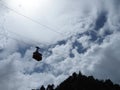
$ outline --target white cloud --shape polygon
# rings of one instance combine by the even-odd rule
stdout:
[[[120,82],[119,77],[120,73],[118,68],[119,68],[120,61],[119,56],[120,53],[119,50],[120,52],[119,47],[120,49],[119,44],[120,40],[119,37],[120,39],[119,35],[120,33],[116,33],[110,37],[110,41],[109,43],[104,45],[103,43],[102,49],[100,53],[102,55],[98,55],[100,59],[100,63],[99,61],[97,65],[96,64],[94,68],[95,70],[94,72],[98,71],[96,72],[98,73],[96,73],[98,77],[102,78],[104,77],[105,78],[110,78],[114,81],[118,83],[120,83],[119,80]],[[101,73],[105,75],[101,77],[100,74]]]
[[[50,6],[49,12],[45,12],[41,17],[43,24],[50,26],[54,26],[57,31],[64,35],[60,35],[56,32],[50,31],[45,28],[35,24],[32,22],[16,14],[11,12],[6,15],[6,22],[0,17],[2,23],[4,22],[4,28],[9,30],[15,33],[6,32],[6,30],[4,34],[3,28],[1,28],[0,42],[1,49],[0,50],[0,88],[4,90],[29,90],[33,88],[37,88],[43,84],[45,85],[53,83],[56,85],[61,82],[74,72],[82,71],[85,75],[92,75],[97,78],[104,79],[108,78],[112,79],[115,83],[120,83],[119,76],[120,76],[119,67],[120,61],[119,56],[120,52],[119,47],[120,40],[119,25],[119,18],[120,18],[119,14],[120,12],[119,1],[109,0],[104,1],[104,0],[98,1],[100,0],[91,0],[93,1],[85,0],[62,0],[53,2],[52,6]],[[36,43],[40,43],[41,48],[41,52],[43,52],[43,61],[39,62],[32,59],[32,53],[34,49],[33,45],[39,45]],[[96,21],[104,11],[107,13],[106,18],[107,19],[99,29],[101,30],[96,31],[94,30]],[[98,40],[98,36],[103,39],[100,44],[96,41],[90,39],[92,38]],[[39,13],[32,17],[33,18],[39,21],[37,17],[39,17]],[[105,31],[113,33],[107,35]],[[45,42],[49,42],[46,47]],[[61,44],[57,42],[55,41],[61,41]],[[87,31],[91,34],[86,34]],[[92,31],[95,32],[93,35]],[[80,50],[84,51],[79,52]],[[1,23],[1,27],[3,26]],[[4,46],[3,44],[4,41]]]

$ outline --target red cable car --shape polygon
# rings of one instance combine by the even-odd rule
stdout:
[[[39,49],[41,48],[37,47],[36,46],[36,50],[37,51],[33,52],[33,59],[35,59],[37,61],[41,61],[42,59],[42,55],[43,54],[39,53]]]

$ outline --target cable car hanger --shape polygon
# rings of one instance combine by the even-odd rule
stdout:
[[[34,52],[33,53],[33,57],[32,58],[38,61],[41,61],[42,59],[42,55],[39,51],[40,48],[38,47],[36,47],[36,51]]]
[[[36,50],[37,51],[33,52],[32,58],[37,61],[41,61],[42,59],[42,53],[39,52],[40,49],[39,46],[36,46]],[[10,36],[6,36],[8,37],[18,41],[18,40],[24,43],[24,44],[28,44],[28,43],[22,40],[16,39]],[[10,31],[5,29],[3,25],[3,28],[2,29],[7,31],[10,33],[15,34],[20,37],[21,36],[22,38],[22,36],[13,32],[10,32]],[[34,43],[38,44],[38,42],[35,42],[37,41],[32,40]],[[39,42],[39,44],[40,44],[40,43]],[[41,47],[41,46],[40,45],[40,47]]]

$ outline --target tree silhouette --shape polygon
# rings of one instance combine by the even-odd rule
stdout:
[[[104,81],[105,80],[100,80],[96,79],[92,76],[88,76],[88,77],[84,75],[80,74],[82,73],[80,71],[79,74],[75,73],[71,74],[73,75],[69,77],[65,80],[59,85],[54,89],[54,85],[48,85],[46,90],[120,90],[120,86],[117,84],[113,84],[113,82],[109,79],[108,79]]]
[[[54,90],[54,85],[52,84],[53,85],[48,85],[47,89],[45,90]]]
[[[42,85],[40,89],[41,90],[45,90],[45,87]]]

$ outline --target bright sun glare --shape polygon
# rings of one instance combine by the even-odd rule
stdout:
[[[39,9],[39,12],[43,11],[41,10],[47,8],[47,6],[48,6],[50,2],[49,1],[51,0],[11,0],[10,5],[17,10],[21,10],[23,12],[27,14],[31,14],[38,11]]]

